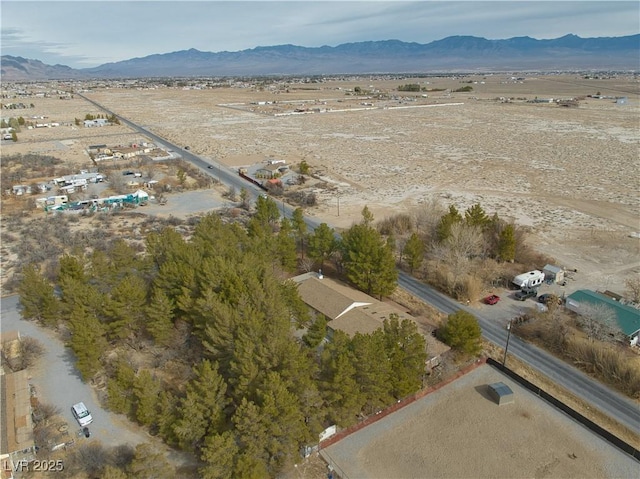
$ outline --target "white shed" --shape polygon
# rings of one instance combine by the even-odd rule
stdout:
[[[548,264],[544,266],[543,271],[545,275],[545,280],[549,281],[550,280],[555,283],[558,283],[564,281],[564,269],[554,265]]]

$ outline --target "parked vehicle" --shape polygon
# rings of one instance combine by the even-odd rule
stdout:
[[[538,270],[534,270],[516,276],[512,281],[512,283],[521,289],[537,287],[543,283],[545,279],[545,275],[544,272]]]
[[[537,295],[537,290],[533,289],[523,289],[521,290],[516,292],[515,295],[515,299],[521,301],[523,301],[529,298],[535,298]]]
[[[500,297],[496,295],[490,295],[484,298],[485,305],[486,304],[491,305],[495,305],[500,299]]]
[[[78,403],[73,405],[71,409],[73,415],[76,419],[81,427],[85,427],[93,421],[93,419],[89,411],[86,407],[82,401]]]

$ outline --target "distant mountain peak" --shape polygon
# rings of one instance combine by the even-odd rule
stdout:
[[[412,73],[478,71],[569,70],[591,69],[608,70],[639,70],[640,34],[625,37],[585,38],[570,33],[559,38],[539,40],[526,36],[495,40],[466,35],[455,35],[425,44],[394,39],[346,43],[335,46],[305,47],[289,44],[257,47],[235,52],[205,52],[194,48],[104,64],[95,68],[73,69],[63,65],[45,65],[41,61],[6,55],[1,58],[1,76],[7,81],[54,79],[214,76],[361,74],[368,73]]]

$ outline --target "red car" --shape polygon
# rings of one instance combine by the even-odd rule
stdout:
[[[489,305],[495,305],[500,299],[500,297],[496,295],[489,295],[491,296],[487,296],[484,300],[485,303]]]

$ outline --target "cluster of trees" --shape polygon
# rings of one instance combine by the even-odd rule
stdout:
[[[94,114],[86,114],[84,120],[93,120],[101,118],[106,119],[111,123],[114,124],[120,124],[120,120],[118,118],[115,114],[110,115],[102,114],[92,115]],[[76,125],[79,125],[84,121],[78,118],[75,118],[74,121]]]
[[[525,231],[513,223],[502,220],[497,214],[489,217],[480,204],[474,204],[462,213],[453,204],[446,210],[436,204],[412,216],[405,214],[386,219],[378,225],[379,232],[392,239],[396,246],[394,253],[400,265],[418,276],[423,276],[436,287],[460,299],[476,300],[487,286],[500,284],[512,276],[513,272],[524,267],[528,268],[538,260],[525,243]],[[523,265],[514,265],[515,261]]]
[[[391,246],[371,224],[373,217],[365,209],[363,222],[350,229],[341,242],[325,224],[308,236],[299,210],[291,220],[280,218],[276,203],[267,198],[259,198],[254,215],[244,227],[237,223],[226,224],[214,213],[201,219],[188,240],[170,227],[147,235],[143,253],[122,240],[113,241],[105,249],[81,250],[61,256],[54,279],[50,283],[33,264],[24,269],[19,289],[24,316],[69,331],[68,342],[76,356],[76,366],[86,381],[98,374],[107,376],[108,407],[127,416],[162,437],[168,444],[193,453],[202,460],[200,475],[205,478],[273,476],[296,457],[301,445],[316,443],[318,433],[329,424],[346,425],[420,388],[426,355],[425,344],[414,323],[390,316],[382,329],[368,335],[357,334],[352,339],[338,332],[330,343],[325,345],[326,319],[312,319],[293,283],[282,279],[297,268],[297,254],[304,252],[320,264],[333,254],[340,254],[343,271],[356,285],[373,294],[386,295],[395,285]],[[293,330],[308,327],[303,341],[295,340]]]
[[[398,86],[398,91],[403,91],[416,92],[423,91],[427,90],[425,88],[421,88],[419,84],[404,84],[406,85],[402,85]]]
[[[25,119],[21,116],[16,118],[11,116],[8,120],[4,118],[0,120],[0,128],[12,128],[15,130],[20,131],[20,127],[25,125]]]

